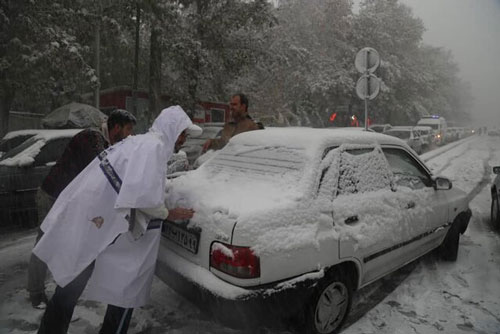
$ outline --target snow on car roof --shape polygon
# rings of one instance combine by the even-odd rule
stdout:
[[[36,134],[42,131],[45,131],[42,129],[25,129],[23,130],[17,130],[8,132],[2,139],[3,140],[5,140],[13,138],[19,136],[29,135]]]
[[[81,129],[47,129],[41,130],[36,134],[35,139],[40,139],[49,140],[54,138],[71,137],[84,130],[84,129],[79,128]]]
[[[432,127],[428,126],[421,125],[417,125],[417,126],[412,127],[417,130],[432,130]]]
[[[33,137],[29,139],[19,146],[23,145],[29,141],[33,143],[24,149],[24,150],[12,157],[10,157],[0,161],[0,165],[9,166],[27,166],[31,165],[34,161],[34,159],[38,154],[47,141],[58,138],[72,137],[84,129],[50,129],[45,130],[41,130]]]
[[[309,157],[317,151],[318,147],[339,146],[344,143],[355,144],[366,144],[371,143],[375,144],[396,145],[407,147],[406,143],[396,138],[375,132],[366,131],[362,128],[324,128],[320,129],[316,128],[291,127],[287,128],[267,128],[263,130],[245,132],[236,136],[231,139],[232,143],[245,145],[278,146],[302,149],[309,153]]]

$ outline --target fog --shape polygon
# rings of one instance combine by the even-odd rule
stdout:
[[[475,100],[471,116],[476,124],[500,126],[500,0],[399,0],[403,3],[411,7],[415,15],[422,19],[427,30],[424,35],[424,43],[436,46],[441,46],[452,51],[455,59],[460,67],[463,80],[470,82]]]

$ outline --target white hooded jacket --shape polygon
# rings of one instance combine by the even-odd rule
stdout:
[[[92,299],[123,307],[137,307],[145,303],[148,295],[159,245],[160,229],[148,230],[144,237],[135,241],[128,231],[128,222],[125,218],[130,212],[131,208],[153,209],[146,212],[159,212],[159,218],[164,219],[169,213],[164,208],[167,161],[173,153],[176,140],[183,130],[195,127],[180,106],[174,106],[163,110],[154,122],[149,132],[143,135],[131,136],[114,145],[106,150],[106,157],[121,181],[121,187],[117,193],[103,172],[98,158],[94,159],[61,193],[41,225],[44,234],[32,252],[46,263],[58,285],[64,287],[79,275],[87,266],[96,261],[93,274],[89,282],[87,296]]]

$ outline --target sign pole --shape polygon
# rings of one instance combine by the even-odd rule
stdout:
[[[357,53],[355,60],[355,68],[363,75],[356,84],[356,93],[360,99],[364,99],[365,115],[365,130],[368,130],[368,100],[374,99],[378,95],[380,88],[380,83],[377,77],[373,73],[378,67],[380,63],[380,58],[378,52],[374,49],[369,47],[365,47]]]
[[[367,98],[366,96],[364,100],[365,110],[365,118],[364,116],[365,124],[365,130],[369,129],[368,128],[368,124],[367,120],[368,114],[368,95],[369,97],[371,95],[370,90],[370,81],[369,70],[370,66],[369,62],[370,56],[370,50],[368,49],[366,53],[366,58],[365,67],[366,65],[365,75],[367,75],[367,89],[366,87],[367,93]]]
[[[368,128],[368,124],[367,120],[368,114],[368,99],[366,98],[364,99],[365,113],[365,130],[369,129]]]

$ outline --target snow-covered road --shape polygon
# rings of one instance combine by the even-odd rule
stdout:
[[[342,332],[346,334],[371,333],[500,333],[500,234],[492,229],[490,222],[490,186],[492,179],[491,166],[500,164],[500,138],[476,136],[437,154],[427,153],[427,163],[436,174],[450,178],[455,186],[464,190],[470,195],[473,214],[467,231],[461,239],[458,260],[454,263],[443,262],[429,255],[374,283],[358,292],[354,301],[353,310]],[[29,231],[0,236],[0,333],[36,333],[42,311],[31,308],[25,290],[27,262],[34,240],[34,231]],[[194,306],[178,295],[160,281],[155,278],[151,304],[134,312],[129,334],[145,333],[251,333],[255,330],[236,330],[227,328],[210,320]],[[70,325],[70,334],[97,333],[105,311],[104,305],[81,301],[74,312],[79,318]],[[261,329],[260,333],[289,333],[284,330],[280,331]],[[53,283],[48,286],[49,293],[55,288]]]

